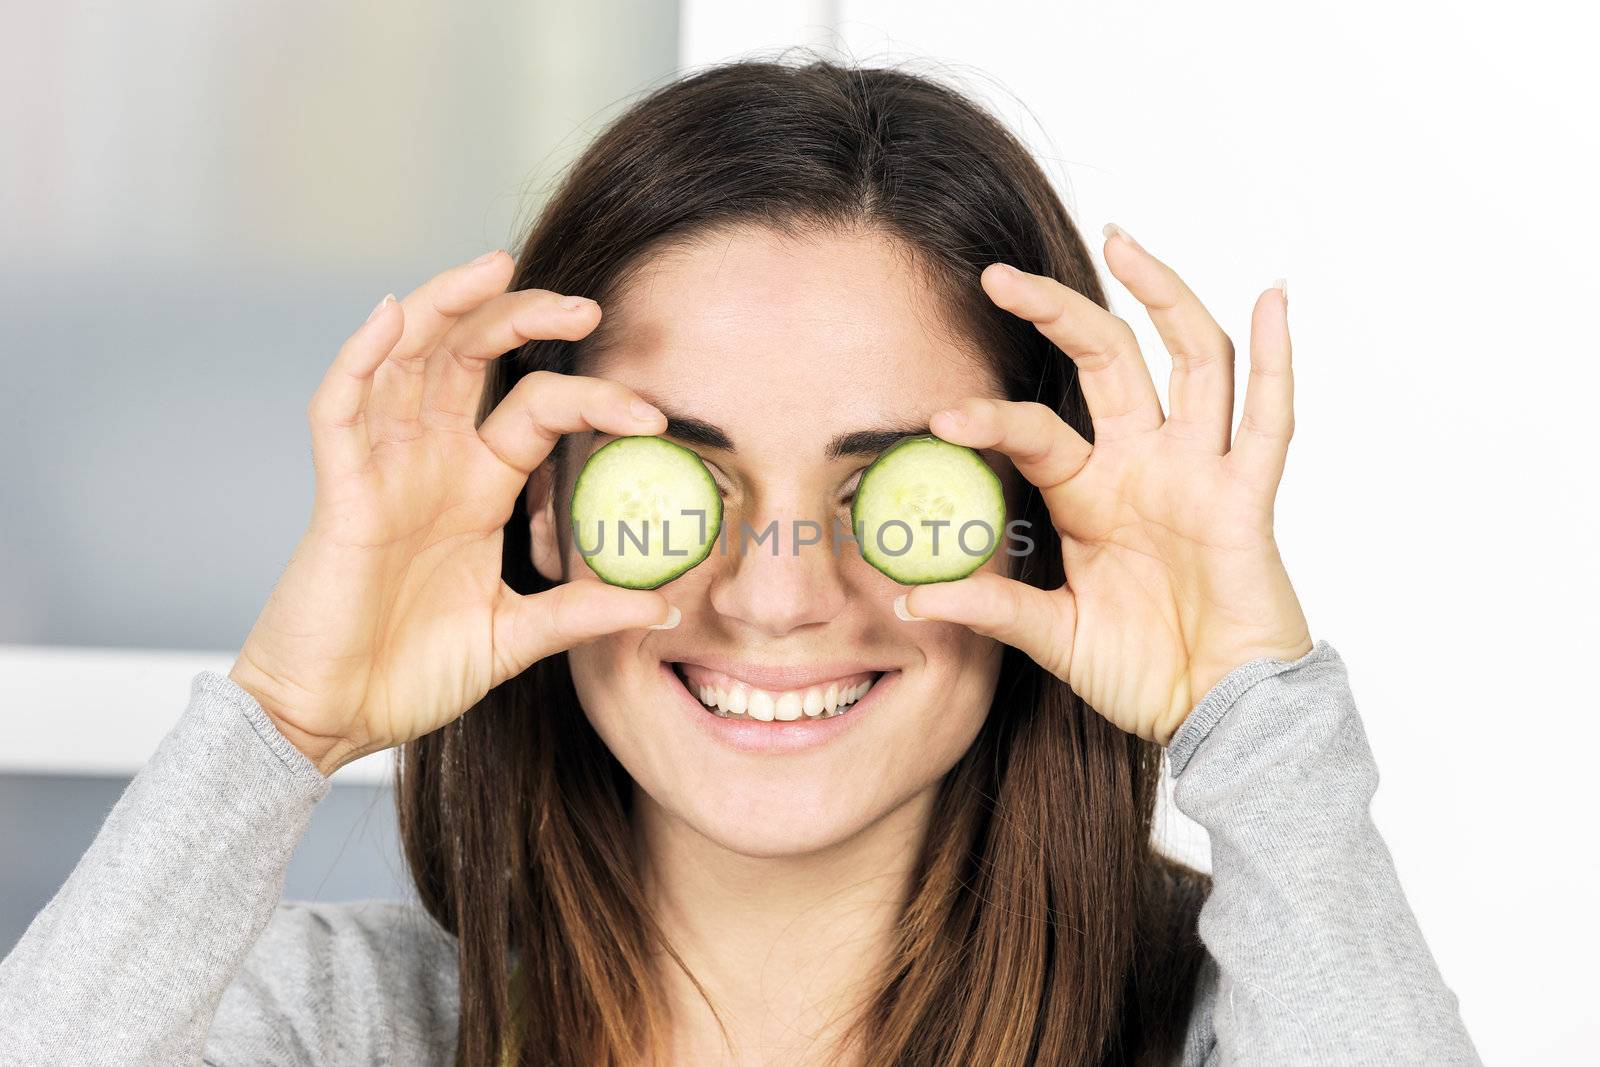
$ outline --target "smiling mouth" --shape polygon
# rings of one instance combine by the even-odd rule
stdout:
[[[757,722],[783,722],[839,717],[849,712],[887,672],[873,671],[831,681],[826,684],[786,690],[763,689],[693,664],[671,662],[672,673],[684,687],[708,712],[724,718]]]

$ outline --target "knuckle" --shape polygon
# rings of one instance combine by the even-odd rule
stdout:
[[[451,365],[469,371],[476,369],[480,362],[462,354],[456,339],[448,334],[438,343],[438,353]]]
[[[1026,431],[1022,439],[1018,442],[1017,457],[1025,461],[1039,463],[1051,457],[1062,443],[1061,429],[1065,428],[1065,423],[1051,407],[1040,402],[1029,401],[1023,403],[1028,417],[1025,421]]]
[[[1097,331],[1085,341],[1079,354],[1075,356],[1075,362],[1084,370],[1091,371],[1100,370],[1112,364],[1121,356],[1138,350],[1136,337],[1131,326],[1122,317],[1108,314],[1110,320],[1102,331]]]
[[[334,401],[324,390],[315,391],[306,406],[306,416],[308,423],[314,426],[345,427],[353,424],[357,419],[340,418],[335,414]]]
[[[1113,347],[1129,347],[1136,346],[1136,335],[1130,323],[1125,319],[1119,316],[1113,315],[1112,334],[1114,341]]]
[[[550,598],[547,604],[547,610],[542,613],[542,627],[547,643],[552,644],[556,647],[566,647],[572,639],[572,611],[570,587],[563,584],[551,589],[547,594]]]
[[[1173,350],[1172,359],[1175,369],[1189,374],[1219,364],[1224,357],[1218,352],[1202,349],[1198,350],[1185,347]]]
[[[996,589],[1001,595],[1006,617],[1010,622],[1020,619],[1023,606],[1021,591],[1018,586],[1010,583],[995,583]]]
[[[1293,429],[1292,419],[1287,422],[1274,425],[1250,414],[1246,413],[1241,419],[1241,429],[1257,437],[1269,440],[1287,439],[1292,433]]]
[[[1044,425],[1049,425],[1050,420],[1058,418],[1057,414],[1050,406],[1038,401],[1024,401],[1019,405],[1018,410],[1034,422]]]
[[[1158,285],[1162,292],[1153,295],[1147,300],[1142,302],[1151,312],[1172,312],[1180,308],[1186,299],[1192,298],[1192,294],[1188,291],[1187,287],[1170,268],[1164,268],[1165,273],[1161,275],[1161,279]]]
[[[1233,343],[1225,333],[1217,329],[1200,343],[1194,344],[1181,341],[1173,345],[1172,356],[1174,365],[1187,373],[1218,365],[1231,366],[1235,355]]]
[[[520,389],[526,395],[546,392],[552,388],[562,376],[556,372],[546,369],[539,369],[524,375],[513,389]]]

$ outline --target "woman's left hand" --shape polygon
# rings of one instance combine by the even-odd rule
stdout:
[[[980,278],[995,304],[1030,321],[1076,363],[1095,432],[1092,446],[1044,404],[974,397],[932,418],[931,431],[950,442],[1004,453],[1041,493],[1061,539],[1067,585],[1049,592],[985,569],[958,581],[917,586],[901,603],[913,616],[959,623],[1019,648],[1066,683],[1093,708],[1121,729],[1166,744],[1201,698],[1232,669],[1260,656],[1293,660],[1312,649],[1308,626],[1273,539],[1273,505],[1293,427],[1291,353],[1283,288],[1266,289],[1255,304],[1251,328],[1251,367],[1240,427],[1232,435],[1234,364],[1232,343],[1185,283],[1124,233],[1109,226],[1105,257],[1113,274],[1145,305],[1173,360],[1167,418],[1129,324],[1056,280],[995,263]]]

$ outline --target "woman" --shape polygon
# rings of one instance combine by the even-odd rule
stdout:
[[[1127,324],[1109,313],[1089,252],[1038,166],[993,117],[946,87],[894,70],[739,62],[677,81],[636,104],[579,158],[514,259],[495,251],[380,305],[342,347],[308,407],[318,488],[309,527],[228,675],[198,674],[185,715],[126,793],[75,873],[0,969],[5,1062],[221,1063],[926,1064],[1477,1062],[1367,812],[1376,777],[1339,654],[1310,633],[1274,543],[1270,516],[1293,424],[1285,290],[1268,288],[1253,309],[1249,383],[1234,433],[1232,344],[1173,270],[1109,226],[1105,262],[1148,311],[1175,361],[1166,415]],[[616,435],[661,434],[703,455],[734,527],[842,517],[866,463],[904,434],[927,431],[981,451],[1002,473],[1032,550],[996,553],[970,578],[905,589],[846,550],[784,544],[719,554],[652,592],[601,584],[571,541],[565,504],[584,458]],[[277,905],[285,865],[335,767],[398,744],[404,850],[423,905]],[[1153,850],[1150,824],[1163,749],[1176,779],[1176,803],[1212,834],[1210,881]],[[766,722],[726,717],[733,695],[870,684],[844,713]]]

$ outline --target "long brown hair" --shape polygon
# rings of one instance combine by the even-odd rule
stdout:
[[[1149,841],[1161,750],[1109,725],[1061,682],[1007,647],[990,711],[973,746],[940,783],[935,812],[892,957],[850,1036],[869,1066],[1162,1063],[1180,1044],[1201,951],[1193,926],[1205,879],[1160,857]],[[828,228],[878,232],[912,253],[961,339],[983,353],[1008,398],[1045,402],[1090,441],[1093,433],[1073,365],[1030,324],[992,306],[975,280],[995,260],[1051,276],[1105,306],[1092,258],[1062,203],[1029,151],[990,113],[953,87],[903,69],[775,60],[724,63],[653,89],[605,130],[572,166],[521,245],[513,286],[585,294],[605,304],[654,251],[725,226],[759,226],[799,235]],[[584,717],[564,655],[555,655],[499,686],[456,722],[403,748],[397,800],[406,857],[425,909],[459,940],[459,1062],[583,1065],[661,1062],[666,1013],[652,979],[652,956],[666,951],[641,889],[629,832],[632,781]],[[522,376],[539,368],[577,374],[595,334],[581,342],[535,341],[494,363],[481,410],[490,411]],[[1013,575],[1046,589],[1064,582],[1059,545],[1037,491],[1029,491],[1021,514],[1038,542]],[[527,508],[521,499],[504,530],[503,579],[522,594],[550,587],[530,563]]]

